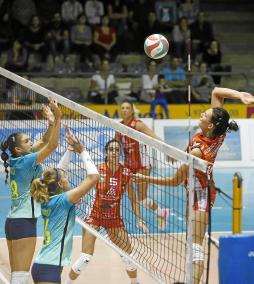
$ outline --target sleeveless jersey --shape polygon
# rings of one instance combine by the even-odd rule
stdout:
[[[147,151],[145,145],[141,144],[137,141],[125,135],[120,134],[120,142],[122,143],[124,154],[124,159],[125,165],[129,168],[135,173],[138,169],[143,168],[145,167],[150,168],[150,162],[148,153],[146,156]],[[136,129],[136,123],[141,120],[135,118],[126,125],[131,128]],[[121,123],[123,124],[123,120]]]
[[[10,174],[11,196],[11,208],[8,215],[8,218],[36,218],[40,216],[41,212],[40,208],[40,204],[34,201],[34,209],[33,211],[30,193],[32,180],[41,177],[42,173],[42,166],[36,164],[37,153],[32,153],[19,157],[10,159]],[[34,210],[34,216],[32,215]]]

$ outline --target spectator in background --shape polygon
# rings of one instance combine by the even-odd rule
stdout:
[[[26,32],[25,37],[25,44],[27,47],[30,54],[34,53],[38,54],[42,56],[42,60],[45,61],[47,56],[46,49],[45,36],[45,32],[42,26],[41,27],[41,22],[38,16],[36,15],[32,17],[30,26],[29,27]]]
[[[73,25],[71,28],[71,37],[70,35],[71,40],[72,50],[80,55],[80,62],[84,63],[85,61],[89,64],[92,64],[93,59],[92,58],[92,49],[93,37],[92,30],[90,26],[86,25],[86,18],[84,14],[80,14],[78,17],[77,24]]]
[[[79,15],[83,12],[83,8],[80,2],[76,0],[67,0],[63,2],[61,8],[61,14],[63,22],[67,25],[65,26],[68,27],[73,24],[74,24],[77,19],[78,15]]]
[[[154,120],[156,118],[155,109],[157,105],[158,105],[162,106],[166,115],[166,118],[169,119],[169,114],[167,102],[167,96],[168,94],[171,90],[165,80],[164,75],[160,74],[158,77],[158,84],[156,88],[155,97],[153,101],[151,103],[151,116]]]
[[[205,13],[201,11],[198,16],[198,20],[193,23],[190,27],[191,31],[192,47],[192,53],[194,60],[198,53],[203,53],[206,48],[207,48],[209,44],[214,38],[212,25],[209,21],[205,20]]]
[[[142,42],[148,36],[152,34],[157,33],[162,30],[162,26],[161,25],[157,19],[155,13],[153,12],[149,12],[147,18],[145,18],[144,26],[140,27],[142,36]]]
[[[182,2],[179,6],[179,10],[178,8],[179,14],[179,18],[185,17],[186,18],[187,18],[189,24],[191,24],[196,21],[198,16],[199,10],[199,0],[182,0]]]
[[[52,20],[52,19],[57,12],[58,14],[61,10],[61,8],[60,1],[52,0],[46,0],[40,1],[42,0],[36,0],[36,6],[38,11],[38,15],[44,25],[48,25]]]
[[[69,39],[69,34],[68,29],[64,28],[62,22],[60,13],[58,13],[54,14],[54,15],[50,25],[49,26],[49,31],[47,35],[47,39],[49,44],[50,53],[52,54],[54,62],[57,55],[59,53],[64,55],[64,61],[67,56],[69,52],[70,48]]]
[[[12,25],[15,36],[20,38],[23,34],[26,29],[29,25],[34,14],[35,16],[37,12],[35,4],[33,0],[14,0],[11,7],[11,15]]]
[[[224,69],[221,65],[222,54],[221,53],[220,46],[218,42],[219,41],[213,40],[215,41],[212,41],[207,49],[206,48],[203,54],[203,60],[206,64],[207,63],[208,68],[213,72],[222,72]],[[219,75],[213,75],[213,77],[215,84],[220,84],[221,78],[221,76]]]
[[[12,47],[9,49],[8,54],[7,62],[5,68],[13,72],[22,72],[26,71],[27,67],[28,59],[28,52],[27,50],[20,41],[16,40],[13,43]]]
[[[172,1],[163,0],[155,1],[155,12],[158,20],[166,26],[172,27],[176,22],[177,20],[177,1],[171,0]]]
[[[102,23],[101,25],[96,27],[94,35],[95,52],[98,54],[101,60],[104,58],[114,58],[114,48],[117,42],[116,33],[115,28],[109,25],[109,20],[108,16],[104,16],[102,19]]]
[[[100,71],[93,75],[91,80],[88,97],[88,100],[93,103],[97,103],[102,104],[106,103],[113,104],[117,103],[116,100],[118,96],[118,93],[115,84],[115,78],[113,74],[109,74],[109,61],[105,59],[104,59],[101,64]]]
[[[184,60],[188,59],[187,58],[188,52],[188,41],[190,38],[190,30],[188,24],[187,18],[183,18],[179,19],[179,24],[174,26],[173,31],[173,38],[174,54],[176,57],[181,58]]]
[[[1,56],[1,52],[5,51],[10,47],[10,43],[13,37],[12,32],[10,18],[10,2],[6,0],[0,0],[0,44],[0,54]]]
[[[172,57],[170,61],[170,66],[164,68],[161,72],[165,77],[165,79],[167,82],[170,88],[172,88],[171,96],[168,97],[168,103],[174,103],[178,104],[187,103],[186,93],[186,79],[185,70],[180,66],[179,59],[175,57]]]
[[[142,77],[142,89],[141,93],[140,100],[147,103],[151,103],[154,97],[155,91],[155,89],[158,84],[158,80],[157,65],[155,61],[151,61],[148,66],[147,73],[143,74]]]
[[[194,102],[199,103],[209,103],[212,90],[215,86],[213,79],[207,72],[207,65],[205,62],[201,62],[199,66],[199,69],[198,73],[194,74],[191,81],[192,91],[192,96],[194,100]]]
[[[104,6],[102,1],[96,0],[89,0],[87,1],[86,2],[84,8],[87,19],[88,24],[94,27],[100,24],[101,24],[101,19],[104,15]]]

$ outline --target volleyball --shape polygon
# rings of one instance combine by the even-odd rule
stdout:
[[[165,36],[164,36],[160,34],[151,34],[153,35],[149,35],[145,40],[144,45],[144,50],[147,56],[153,59],[159,59],[164,57],[167,53],[169,48],[169,44]]]

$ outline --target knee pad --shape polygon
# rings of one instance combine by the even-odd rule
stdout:
[[[93,256],[88,254],[82,253],[81,253],[79,258],[77,260],[72,266],[72,270],[77,274],[79,275],[85,268],[89,263],[92,257]]]
[[[148,197],[144,199],[145,200],[140,201],[140,204],[144,207],[150,209],[153,205],[154,202],[153,201],[151,198]]]
[[[126,270],[129,271],[134,271],[136,270],[136,266],[126,258],[123,256],[121,256],[121,258],[124,264]]]
[[[27,284],[29,280],[30,273],[25,271],[15,271],[17,272],[12,272],[11,275],[11,279],[10,284]]]
[[[192,246],[192,260],[193,262],[198,261],[204,261],[204,251],[202,246],[196,243],[193,243]]]

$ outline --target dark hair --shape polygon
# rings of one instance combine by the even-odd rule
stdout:
[[[122,146],[121,142],[115,139],[113,139],[109,140],[106,144],[104,149],[105,151],[105,161],[107,161],[107,152],[110,145],[110,144],[115,142],[119,144],[117,145],[119,145],[121,150],[122,150]]]
[[[6,141],[2,142],[1,143],[0,147],[2,152],[1,155],[1,159],[3,160],[4,164],[5,171],[6,175],[5,184],[9,183],[8,182],[9,173],[8,168],[9,164],[7,161],[9,158],[9,156],[7,152],[6,153],[7,149],[8,149],[12,156],[16,157],[15,148],[15,147],[19,145],[20,137],[24,134],[19,132],[18,133],[14,133],[9,136]]]
[[[212,109],[213,111],[211,121],[214,125],[213,135],[216,137],[222,135],[224,135],[227,131],[234,130],[232,131],[237,131],[239,128],[236,122],[234,121],[229,122],[230,117],[228,112],[224,109],[219,107],[216,107]]]
[[[166,77],[162,74],[159,74],[158,77],[158,82],[160,79],[164,79]]]

